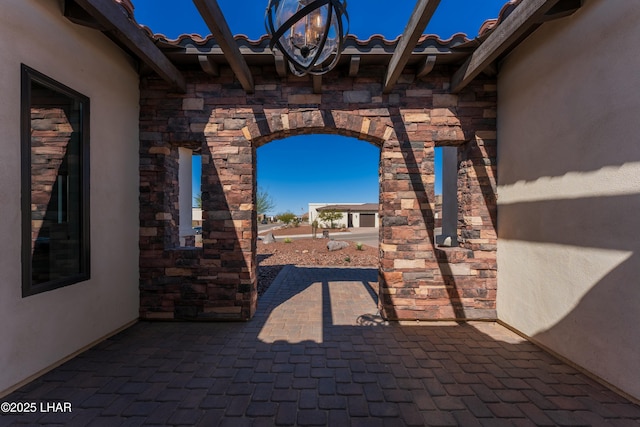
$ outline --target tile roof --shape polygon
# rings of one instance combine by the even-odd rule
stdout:
[[[428,50],[444,54],[459,53],[451,59],[457,59],[462,52],[474,49],[499,25],[504,21],[523,0],[511,0],[502,7],[498,18],[486,20],[480,28],[477,37],[471,39],[462,33],[458,33],[445,40],[434,34],[422,34],[414,50],[418,52]],[[197,34],[183,34],[174,39],[169,38],[163,34],[154,32],[148,27],[137,23],[133,14],[133,6],[130,0],[115,0],[125,8],[134,22],[147,33],[150,38],[163,50],[174,50],[174,55],[176,49],[204,49],[203,54],[208,49],[215,49],[218,44],[211,34],[204,36]],[[384,51],[384,53],[392,53],[400,40],[401,36],[390,40],[379,34],[374,34],[366,39],[360,39],[349,33],[345,38],[345,47],[353,47],[359,51],[369,53],[373,50]],[[240,48],[248,49],[254,53],[261,53],[269,49],[270,36],[266,34],[254,41],[244,34],[238,34],[233,36]]]
[[[379,203],[364,203],[362,204],[345,204],[327,205],[316,209],[320,211],[327,210],[334,210],[348,212],[378,212],[379,208]]]

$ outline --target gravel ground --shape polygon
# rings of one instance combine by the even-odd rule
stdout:
[[[258,240],[258,295],[262,295],[273,281],[282,268],[286,265],[311,266],[331,266],[344,267],[353,266],[376,267],[378,263],[378,257],[377,248],[365,245],[359,251],[354,242],[349,242],[348,248],[330,252],[327,248],[327,239],[317,238],[319,239],[299,239],[293,240],[287,244],[281,239],[275,243],[265,244]]]

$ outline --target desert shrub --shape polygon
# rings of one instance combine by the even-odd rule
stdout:
[[[288,226],[289,225],[294,222],[297,218],[297,217],[294,213],[290,212],[284,212],[286,213],[279,214],[277,217],[278,220]]]
[[[335,222],[343,218],[343,213],[334,209],[330,209],[328,210],[323,210],[319,213],[318,217],[321,221],[330,223],[330,228],[335,230],[336,226]]]

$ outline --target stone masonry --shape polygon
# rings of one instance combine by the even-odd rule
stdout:
[[[141,82],[140,161],[140,269],[141,318],[150,319],[249,320],[255,312],[257,302],[256,271],[256,149],[271,141],[300,134],[327,133],[359,138],[380,147],[380,310],[387,319],[441,320],[446,319],[495,319],[496,277],[496,88],[494,80],[478,79],[458,96],[448,91],[451,69],[437,67],[424,81],[404,74],[391,94],[383,94],[380,83],[384,68],[372,67],[351,78],[336,72],[323,76],[322,93],[314,93],[311,78],[280,78],[268,68],[252,70],[256,83],[255,94],[246,94],[229,69],[214,79],[202,72],[186,72],[188,87],[187,94],[172,93],[163,81],[149,76]],[[458,146],[458,248],[441,248],[434,245],[434,148],[438,146]],[[178,229],[178,147],[190,147],[202,153],[203,248],[179,248]]]

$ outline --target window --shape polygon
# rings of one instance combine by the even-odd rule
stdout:
[[[440,150],[439,160],[441,160],[441,164],[436,166],[436,171],[440,169],[440,189],[442,196],[441,222],[442,222],[440,235],[436,235],[436,244],[446,247],[451,247],[458,246],[457,233],[458,204],[457,195],[457,178],[458,172],[457,147],[437,147],[436,150]]]
[[[23,297],[54,289],[89,279],[89,99],[61,84],[22,64],[21,144],[22,144],[22,283]]]
[[[179,238],[181,247],[191,247],[195,246],[195,231],[193,227],[193,202],[194,198],[192,190],[193,186],[193,163],[194,155],[192,149],[184,147],[178,147],[179,157],[179,165],[178,189],[179,209],[178,213],[179,217]]]

